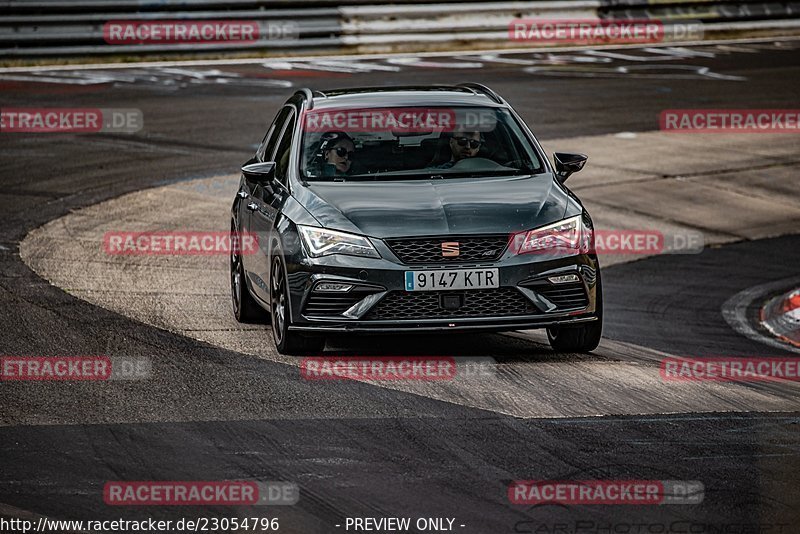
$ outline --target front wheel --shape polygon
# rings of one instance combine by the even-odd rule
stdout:
[[[286,355],[306,354],[320,352],[324,349],[325,341],[324,337],[308,337],[289,330],[290,317],[289,308],[289,294],[283,264],[280,257],[276,255],[273,261],[270,276],[271,321],[274,342],[279,353]]]
[[[548,341],[553,349],[558,352],[589,352],[597,348],[601,339],[603,322],[603,313],[602,286],[598,273],[596,309],[598,319],[579,327],[551,327],[547,328]]]

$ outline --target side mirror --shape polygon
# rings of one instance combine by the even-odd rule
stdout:
[[[572,174],[580,171],[584,166],[588,158],[585,154],[559,153],[554,153],[555,168],[559,179],[562,183]]]
[[[241,170],[245,177],[245,179],[251,182],[264,185],[269,184],[273,181],[275,174],[275,162],[266,162],[262,163],[253,163],[244,165]]]

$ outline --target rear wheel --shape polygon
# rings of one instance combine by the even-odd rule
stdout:
[[[602,284],[598,273],[597,290],[597,298],[596,307],[598,319],[594,321],[578,327],[551,327],[547,328],[547,334],[550,345],[556,352],[589,352],[597,348],[601,339],[603,322],[603,313]]]
[[[288,329],[290,321],[289,304],[289,295],[284,268],[280,257],[277,252],[272,263],[270,282],[271,312],[271,322],[274,342],[279,353],[287,355],[316,353],[324,350],[325,337],[314,337],[304,336],[297,332],[293,332]]]
[[[232,222],[231,227],[231,236],[230,275],[232,303],[235,317],[239,323],[255,323],[264,322],[266,312],[255,300],[251,295],[246,285],[246,280],[239,247],[236,243],[236,231],[235,226]]]

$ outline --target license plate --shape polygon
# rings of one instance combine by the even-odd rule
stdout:
[[[495,288],[499,287],[499,281],[498,268],[492,269],[433,270],[419,271],[405,271],[405,291],[457,290]]]

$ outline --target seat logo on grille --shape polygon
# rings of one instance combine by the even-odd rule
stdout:
[[[443,257],[454,257],[459,256],[460,252],[459,251],[459,242],[441,242],[442,254]]]

